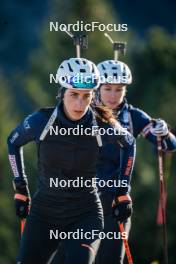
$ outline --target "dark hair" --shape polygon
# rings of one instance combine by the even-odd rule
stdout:
[[[64,87],[60,87],[58,91],[58,96],[57,94],[56,98],[58,101],[63,101],[63,99],[65,92],[67,88]]]
[[[101,104],[97,105],[93,104],[91,106],[94,112],[96,117],[103,122],[108,123],[112,125],[116,124],[115,123],[120,125],[118,121],[116,119],[114,115],[112,110],[105,106]]]

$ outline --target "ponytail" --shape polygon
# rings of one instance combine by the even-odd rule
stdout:
[[[97,105],[93,105],[95,104],[91,105],[92,108],[94,112],[96,117],[103,122],[108,123],[114,126],[115,124],[120,126],[120,124],[116,119],[113,114],[113,111],[107,107],[101,104]]]

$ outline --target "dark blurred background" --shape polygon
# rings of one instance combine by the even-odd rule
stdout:
[[[105,24],[112,23],[119,23],[128,24],[128,32],[114,32],[110,34],[114,40],[128,41],[127,55],[121,59],[128,63],[133,73],[133,83],[128,90],[128,100],[133,104],[141,108],[153,117],[159,117],[165,119],[173,129],[176,125],[176,108],[175,104],[176,96],[176,76],[175,72],[176,66],[176,26],[175,19],[176,1],[158,1],[137,1],[77,0],[44,0],[26,1],[18,0],[14,1],[2,0],[0,11],[0,115],[0,234],[0,264],[14,264],[20,238],[20,222],[15,216],[13,204],[13,191],[11,181],[11,173],[7,158],[6,139],[9,133],[25,116],[39,108],[55,104],[55,97],[58,89],[57,85],[49,82],[49,73],[55,74],[58,66],[64,58],[75,56],[75,50],[71,40],[64,32],[49,32],[49,21],[56,21],[67,24],[82,20],[85,22],[98,21]],[[162,264],[162,228],[156,225],[156,221],[159,193],[159,179],[157,167],[157,156],[152,146],[143,139],[138,139],[137,146],[137,160],[132,182],[132,194],[134,202],[133,226],[130,235],[130,244],[135,264],[146,264],[156,261]],[[176,157],[172,154],[167,154],[164,159],[165,174],[168,195],[167,212],[168,240],[169,264],[176,264],[176,196],[175,185],[176,179],[175,168]],[[111,44],[104,36],[102,32],[96,31],[89,34],[89,49],[83,51],[82,56],[92,60],[97,63],[113,56]],[[35,190],[37,174],[37,160],[34,159],[36,150],[34,143],[24,147],[26,169],[28,176],[31,191]]]

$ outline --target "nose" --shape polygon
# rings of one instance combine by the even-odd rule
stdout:
[[[110,96],[112,99],[116,97],[116,92],[115,91],[111,91]]]
[[[76,104],[77,110],[82,110],[84,107],[84,102],[83,98],[78,98]]]

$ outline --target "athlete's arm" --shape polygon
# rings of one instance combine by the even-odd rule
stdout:
[[[159,129],[157,129],[156,122],[153,122],[153,119],[147,114],[141,110],[136,108],[135,108],[131,111],[133,124],[134,136],[136,137],[140,135],[141,135],[155,145],[157,145],[157,134],[158,130],[161,134],[161,125],[160,127],[158,126]],[[162,143],[162,150],[165,151],[175,151],[176,149],[176,138],[168,129],[168,133],[161,135]],[[167,131],[166,130],[166,126],[163,126],[163,132]],[[153,133],[153,131],[157,131],[156,132],[156,133]],[[163,120],[164,124],[166,124]],[[155,129],[156,126],[156,130]]]
[[[7,140],[8,148],[9,159],[11,167],[13,174],[13,182],[15,186],[14,187],[18,188],[18,186],[26,186],[27,184],[27,179],[24,166],[23,157],[23,146],[29,142],[32,141],[36,140],[39,136],[41,128],[41,112],[37,112],[31,115],[30,115],[11,132]]]

